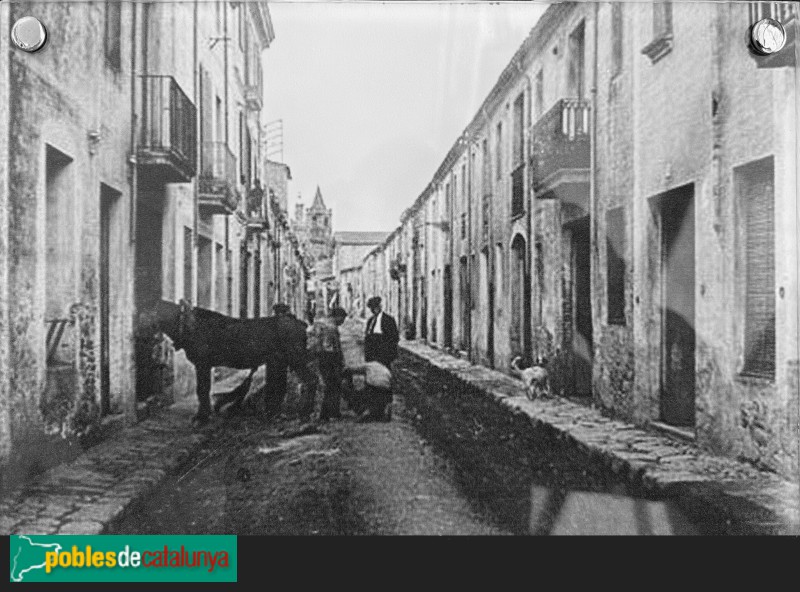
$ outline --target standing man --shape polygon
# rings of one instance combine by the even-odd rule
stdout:
[[[342,374],[344,367],[344,356],[338,327],[343,324],[347,316],[346,311],[340,307],[334,307],[331,312],[330,317],[317,320],[307,329],[309,357],[317,361],[319,373],[323,380],[325,388],[319,419],[321,421],[341,418],[340,403],[340,393]],[[309,413],[313,406],[313,397],[306,409]]]
[[[373,314],[367,322],[364,344],[364,354],[366,362],[375,361],[379,362],[388,368],[397,356],[397,348],[399,340],[399,333],[395,319],[382,311],[382,301],[380,297],[374,296],[367,301],[367,306]]]
[[[398,352],[399,333],[395,319],[382,311],[382,302],[380,297],[374,296],[367,301],[367,306],[373,314],[367,322],[364,343],[364,351],[365,361],[369,367],[371,363],[377,362],[385,368],[390,382],[391,374],[391,363],[396,359]],[[378,398],[370,405],[370,409],[362,419],[368,421],[376,420],[388,422],[391,418],[391,412],[393,395],[389,383],[388,388],[375,389],[373,393]]]

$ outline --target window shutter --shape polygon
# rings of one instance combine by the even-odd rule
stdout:
[[[607,319],[609,324],[625,325],[625,274],[626,270],[625,257],[625,223],[624,208],[619,207],[608,211],[606,215],[607,277]]]
[[[745,226],[746,238],[745,242],[746,274],[745,307],[745,353],[744,374],[773,379],[775,372],[775,299],[774,214],[774,195],[772,159],[766,167],[762,162],[742,176],[743,203],[746,219]]]

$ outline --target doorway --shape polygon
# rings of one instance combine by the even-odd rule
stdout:
[[[570,224],[568,228],[570,232],[570,263],[572,292],[571,297],[572,336],[571,343],[573,367],[574,393],[578,396],[592,396],[593,331],[591,301],[590,225],[588,215]]]
[[[112,261],[119,261],[120,253],[112,244],[112,227],[114,214],[119,202],[120,193],[101,183],[100,194],[100,234],[99,257],[99,293],[100,307],[99,314],[100,336],[100,405],[102,414],[107,416],[111,411],[111,373],[110,369],[111,335],[111,325],[112,321],[111,304],[112,299],[111,290]]]
[[[453,344],[453,313],[452,298],[453,297],[452,276],[451,265],[445,265],[444,270],[444,348],[452,348]]]
[[[660,415],[662,421],[675,426],[693,427],[695,422],[695,222],[693,186],[689,184],[661,196],[660,211],[661,241],[660,281],[661,285],[661,382]]]
[[[485,247],[481,252],[480,277],[479,285],[484,291],[484,296],[481,300],[481,310],[486,312],[486,355],[490,367],[494,368],[494,284],[492,278],[489,248]]]

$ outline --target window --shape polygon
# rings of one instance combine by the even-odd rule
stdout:
[[[245,52],[246,44],[246,40],[245,13],[245,5],[240,4],[236,7],[238,19],[238,40],[240,51]]]
[[[502,174],[502,122],[497,124],[495,140],[496,140],[495,157],[496,155],[496,179],[500,181]]]
[[[619,73],[622,67],[623,49],[623,25],[622,2],[614,2],[612,5],[612,12],[611,16],[612,20],[612,75]]]
[[[484,195],[482,199],[482,229],[483,237],[487,239],[489,232],[489,228],[491,213],[491,195]]]
[[[584,89],[585,65],[585,43],[584,24],[582,21],[573,31],[569,37],[568,94],[569,98],[583,98],[585,93]]]
[[[538,120],[542,116],[544,105],[544,90],[543,69],[539,69],[535,78],[535,90],[534,113],[534,120]]]
[[[183,246],[184,250],[183,257],[184,266],[183,289],[183,298],[190,303],[192,302],[192,283],[193,267],[192,263],[193,255],[193,233],[192,229],[188,227],[184,227],[184,242]]]
[[[524,93],[520,93],[514,103],[514,127],[513,132],[514,136],[512,150],[513,148],[513,162],[515,167],[522,164],[524,157],[524,107],[525,101]]]
[[[642,49],[642,53],[646,55],[655,63],[666,55],[671,51],[673,35],[672,8],[671,2],[656,2],[652,4],[653,28],[653,40],[646,47]]]
[[[665,37],[672,34],[672,6],[671,2],[655,2],[653,5],[653,38],[660,38]]]
[[[625,255],[625,212],[623,207],[617,207],[606,212],[607,298],[607,320],[609,324],[625,325],[625,274],[626,270]]]
[[[512,174],[512,216],[521,215],[524,211],[524,102],[524,94],[520,93],[514,103],[513,112],[513,132],[512,156],[514,167]]]
[[[241,109],[239,112],[239,169],[240,179],[244,178],[246,169],[245,164],[245,150],[244,146],[245,142],[245,128],[246,130],[244,115]]]
[[[224,121],[223,106],[222,99],[218,96],[215,97],[216,117],[216,124],[215,135],[216,133],[215,142],[223,142],[225,138],[224,137]]]
[[[119,1],[107,1],[105,7],[105,33],[104,46],[106,62],[113,69],[119,71],[121,68],[121,49],[120,45],[121,37],[121,7],[122,3]]]
[[[774,174],[772,157],[743,167],[736,171],[736,188],[744,220],[744,261],[745,269],[744,304],[745,308],[744,329],[744,359],[743,374],[773,379],[775,374],[775,241]]]
[[[467,228],[467,218],[466,213],[462,213],[461,218],[461,238],[464,239],[466,238]]]
[[[538,324],[543,324],[543,304],[545,296],[545,278],[544,255],[542,236],[537,236],[535,244],[535,266],[536,278],[537,300],[537,315],[536,319]]]
[[[482,144],[482,183],[483,195],[486,196],[491,193],[491,156],[489,152],[488,141],[487,139],[483,139]]]

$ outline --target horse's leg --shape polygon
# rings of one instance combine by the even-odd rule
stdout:
[[[265,390],[265,413],[268,418],[276,416],[280,413],[281,407],[286,396],[288,377],[288,368],[285,360],[274,358],[267,362],[267,387]]]
[[[193,419],[193,423],[198,424],[203,424],[208,421],[211,413],[210,395],[211,383],[211,367],[206,364],[196,364],[197,386],[198,408],[197,413]]]
[[[250,373],[246,379],[232,392],[232,402],[230,406],[230,410],[240,410],[246,399],[251,387],[254,375],[258,368],[250,368]]]
[[[302,399],[298,405],[298,416],[301,422],[308,422],[314,410],[318,380],[316,372],[312,370],[310,361],[305,354],[291,357],[290,366],[296,374],[302,385]]]

